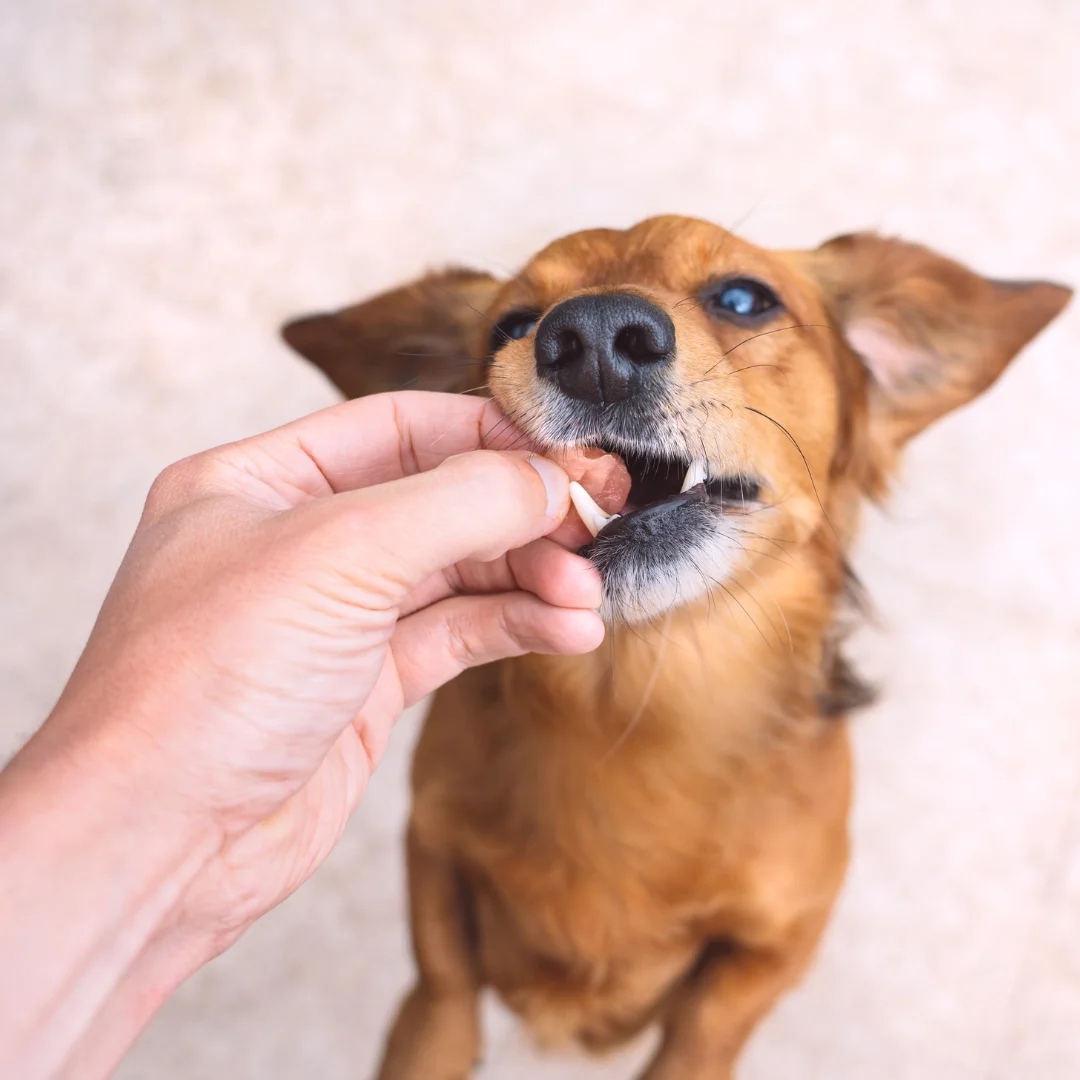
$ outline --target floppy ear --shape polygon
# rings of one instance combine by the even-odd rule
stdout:
[[[887,464],[904,442],[944,414],[968,402],[994,382],[1014,356],[1062,310],[1072,295],[1072,289],[1044,281],[1004,281],[987,279],[924,247],[867,233],[835,237],[810,254],[811,274],[821,283],[834,318],[846,340],[869,372],[869,434]]]
[[[282,329],[282,336],[289,345],[319,368],[349,398],[400,389],[451,390],[473,383],[484,359],[476,351],[478,341],[486,341],[485,313],[502,283],[485,273],[455,268],[426,276],[413,283],[334,313],[313,315],[288,322]]]

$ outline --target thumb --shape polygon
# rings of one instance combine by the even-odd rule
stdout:
[[[349,546],[369,583],[373,575],[384,580],[395,603],[433,574],[467,558],[487,562],[553,531],[569,510],[569,479],[558,465],[539,455],[478,450],[446,459],[433,470],[334,497],[335,511],[349,532]]]

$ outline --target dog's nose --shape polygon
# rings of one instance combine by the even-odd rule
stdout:
[[[652,378],[673,359],[675,348],[675,328],[668,314],[649,300],[631,293],[613,293],[575,297],[556,305],[539,324],[534,345],[538,376],[556,383],[568,396],[591,403],[604,405],[627,399],[647,387]]]

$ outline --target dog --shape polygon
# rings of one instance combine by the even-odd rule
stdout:
[[[592,229],[556,240],[507,280],[465,269],[446,270],[357,306],[288,323],[283,337],[350,397],[402,387],[445,390],[486,386],[509,420],[545,453],[581,447],[619,456],[630,479],[618,499],[574,488],[583,550],[602,574],[607,641],[593,654],[572,657],[528,655],[469,671],[437,693],[416,752],[407,851],[412,939],[419,979],[402,1004],[386,1044],[380,1080],[463,1080],[480,1055],[478,993],[491,985],[544,1041],[570,1038],[599,1051],[659,1023],[662,1039],[641,1080],[727,1078],[755,1025],[808,968],[843,880],[848,856],[850,761],[845,716],[869,697],[841,650],[857,584],[846,562],[864,500],[882,499],[906,441],[990,386],[1014,356],[1064,308],[1072,291],[1050,282],[989,280],[924,247],[868,233],[839,236],[810,251],[767,251],[705,221],[665,215],[624,230]]]

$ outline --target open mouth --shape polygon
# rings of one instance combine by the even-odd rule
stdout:
[[[575,508],[593,537],[607,537],[627,529],[649,529],[649,523],[686,504],[714,504],[720,509],[740,506],[757,498],[761,485],[745,475],[711,475],[708,463],[702,458],[686,460],[623,452],[620,455],[630,475],[631,485],[625,505],[619,513],[609,514],[600,508],[590,494],[578,482],[571,482],[570,492]],[[610,452],[619,452],[601,444],[600,449]]]

